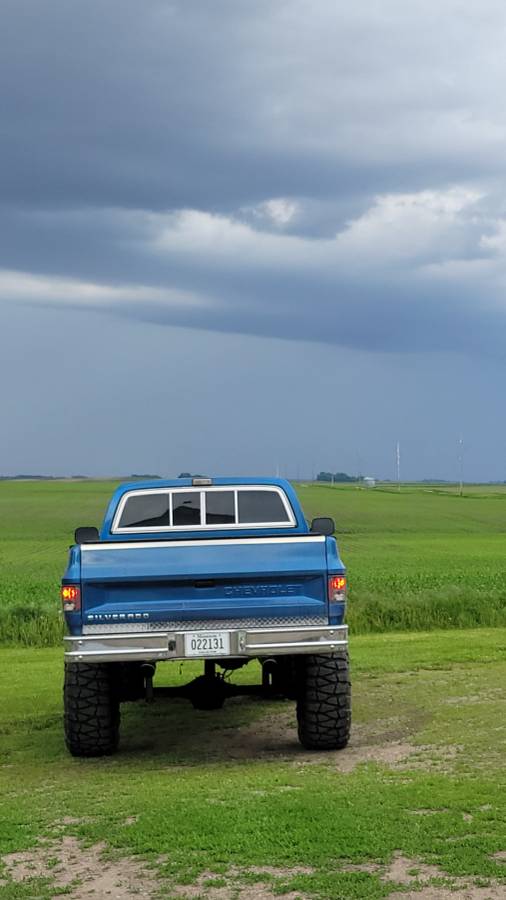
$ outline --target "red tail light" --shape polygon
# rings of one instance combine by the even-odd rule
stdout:
[[[61,587],[61,599],[64,612],[70,612],[79,611],[81,608],[81,594],[80,587],[76,585],[65,585]]]
[[[335,603],[344,601],[346,598],[346,592],[347,580],[345,575],[331,575],[328,580],[328,591],[329,601]]]

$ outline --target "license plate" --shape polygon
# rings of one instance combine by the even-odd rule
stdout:
[[[217,632],[198,632],[185,634],[184,638],[185,646],[185,656],[201,657],[214,655],[219,656],[230,655],[230,632],[219,631]]]

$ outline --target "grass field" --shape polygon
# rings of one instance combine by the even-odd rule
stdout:
[[[66,891],[72,898],[201,897],[210,900],[274,900],[274,896],[321,898],[382,898],[438,900],[458,898],[506,898],[506,628],[404,635],[365,635],[353,639],[354,728],[350,747],[338,753],[310,754],[296,743],[293,703],[230,700],[220,712],[195,712],[182,699],[124,706],[121,753],[101,760],[73,760],[64,750],[61,723],[61,654],[59,649],[3,649],[0,673],[0,857],[0,900],[46,900]],[[177,666],[159,667],[163,682],[180,678]],[[185,664],[184,678],[191,674],[192,664]]]
[[[364,491],[354,487],[298,486],[306,514],[333,514],[342,554],[349,568],[354,723],[349,748],[338,753],[310,754],[297,743],[293,704],[236,698],[214,713],[196,712],[181,699],[124,705],[120,754],[99,760],[74,760],[64,749],[61,702],[62,658],[58,594],[58,584],[76,524],[99,524],[113,483],[0,483],[0,807],[0,900],[48,900],[62,894],[70,899],[203,898],[210,900],[275,900],[276,896],[338,900],[390,897],[396,900],[506,900],[506,626],[506,565],[503,552],[506,494],[501,488],[467,488],[462,499],[447,489],[405,486]],[[159,666],[158,683],[173,683],[196,675],[198,664]],[[234,676],[243,681],[259,675],[249,666]]]
[[[475,625],[506,625],[506,487],[466,486],[464,496],[460,497],[455,488],[420,486],[403,486],[400,494],[393,486],[366,490],[351,488],[309,486],[299,489],[303,504],[308,515],[325,514],[335,517],[338,543],[349,571],[351,589],[348,622],[356,632],[422,629],[429,627],[471,627]]]
[[[297,488],[308,517],[319,514],[335,517],[338,542],[349,570],[350,596],[348,620],[355,633],[484,625],[506,625],[506,491],[505,487],[466,486],[463,498],[449,487],[403,486],[400,493],[392,486],[362,491],[353,486],[301,485]],[[61,638],[62,625],[59,613],[58,585],[76,524],[99,524],[114,485],[110,482],[4,482],[0,484],[0,643],[52,646]]]

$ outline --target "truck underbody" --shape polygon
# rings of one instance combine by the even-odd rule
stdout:
[[[65,712],[65,734],[67,747],[74,756],[99,756],[114,753],[119,745],[120,703],[142,700],[150,702],[162,697],[187,699],[197,710],[219,710],[228,698],[241,695],[252,695],[264,698],[282,698],[296,702],[299,741],[309,750],[340,750],[348,744],[351,722],[351,690],[347,650],[335,653],[287,655],[261,658],[261,681],[256,684],[234,684],[227,679],[230,672],[249,662],[248,658],[204,660],[204,672],[185,685],[174,687],[152,686],[156,663],[151,661],[90,663],[70,661],[65,664],[64,702]]]

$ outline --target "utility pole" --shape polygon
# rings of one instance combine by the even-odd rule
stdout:
[[[464,443],[463,436],[461,435],[458,442],[459,446],[459,454],[458,458],[459,464],[459,494],[462,498],[463,494],[463,490],[464,462],[463,458],[464,452]]]
[[[398,491],[400,492],[401,488],[400,481],[400,443],[401,442],[397,441],[396,448],[396,465],[397,479]]]

